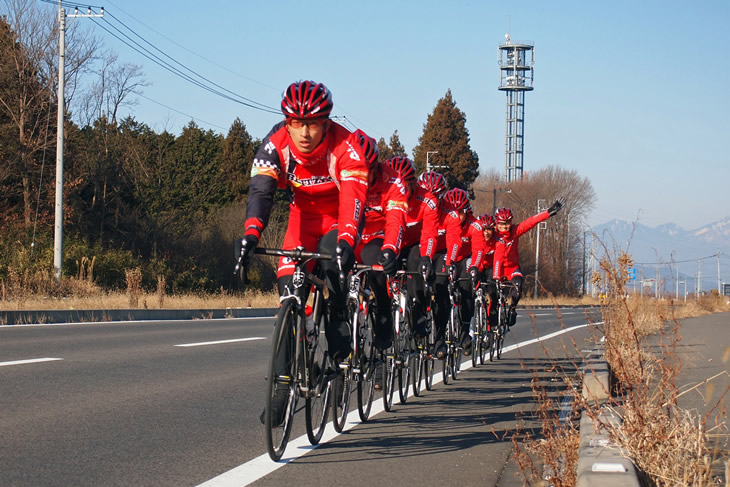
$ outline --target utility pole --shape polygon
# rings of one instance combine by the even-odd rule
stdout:
[[[583,233],[583,252],[582,275],[582,284],[581,282],[582,290],[583,297],[586,293],[586,236],[587,232],[585,230]]]
[[[677,266],[676,275],[676,290],[675,299],[678,300],[679,294],[679,269]]]
[[[718,286],[717,288],[718,292],[718,296],[722,295],[721,287],[720,266],[720,253],[718,250],[717,257],[717,280]]]
[[[700,296],[701,288],[701,276],[702,272],[701,267],[701,259],[698,259],[698,269],[696,285],[695,290],[696,288],[696,300],[699,300]]]
[[[62,0],[59,0],[59,69],[58,90],[57,135],[55,197],[54,253],[54,272],[56,280],[60,281],[62,274],[63,248],[63,201],[64,141],[64,118],[65,98],[64,94],[65,84],[65,38],[66,18],[97,17],[103,17],[104,13],[103,6],[100,14],[92,14],[90,6],[87,14],[80,14],[77,7],[73,14],[66,15],[65,10],[62,6]]]
[[[496,185],[493,189],[493,210],[492,214],[494,215],[496,213],[497,207],[497,194],[498,192],[502,193],[512,193],[512,189],[497,188]]]

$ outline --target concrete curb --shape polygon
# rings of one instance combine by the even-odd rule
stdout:
[[[274,316],[279,308],[226,308],[224,309],[127,309],[105,310],[45,310],[23,311],[0,311],[0,325],[39,324],[46,324],[92,322],[171,320],[213,319]]]
[[[595,422],[584,410],[581,415],[580,428],[580,438],[577,469],[577,487],[639,487],[641,484],[634,464],[616,445],[611,442],[608,434],[600,431],[600,424],[620,425],[621,420],[614,410],[605,406],[601,406]],[[599,405],[607,402],[610,398],[610,374],[608,365],[605,360],[603,346],[599,345],[594,350],[586,362],[583,372],[583,384],[582,395],[585,400]]]

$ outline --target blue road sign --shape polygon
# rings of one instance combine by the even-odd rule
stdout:
[[[629,280],[633,281],[636,280],[636,269],[632,268],[628,269],[628,274]]]

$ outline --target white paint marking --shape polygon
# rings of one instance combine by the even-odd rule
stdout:
[[[266,453],[205,482],[196,487],[244,487],[267,475],[335,438],[340,435],[330,425],[325,431],[319,445],[310,445],[306,434],[288,442],[285,454],[290,455],[284,457],[278,462],[273,462]],[[510,346],[504,347],[503,352],[507,352],[578,329],[592,325],[593,324],[582,324],[574,327],[563,329],[548,335]],[[361,423],[358,412],[356,408],[348,414],[343,432]],[[376,415],[384,410],[381,399],[372,404],[371,417]],[[442,372],[434,373],[433,384],[442,383]],[[461,364],[461,371],[471,368],[471,359]],[[413,396],[413,391],[411,390],[408,397]],[[603,324],[600,322],[593,325]]]
[[[31,359],[11,361],[4,362],[0,362],[0,366],[5,366],[20,365],[45,362],[54,361],[64,360],[61,358],[39,358],[35,359]]]
[[[194,343],[184,344],[180,344],[174,346],[178,347],[194,347],[199,346],[214,345],[231,343],[248,341],[265,340],[265,337],[252,337],[248,338],[233,339],[216,341]]]

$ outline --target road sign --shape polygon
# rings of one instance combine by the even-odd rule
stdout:
[[[628,276],[630,281],[632,281],[636,280],[636,269],[632,268],[628,269]]]

